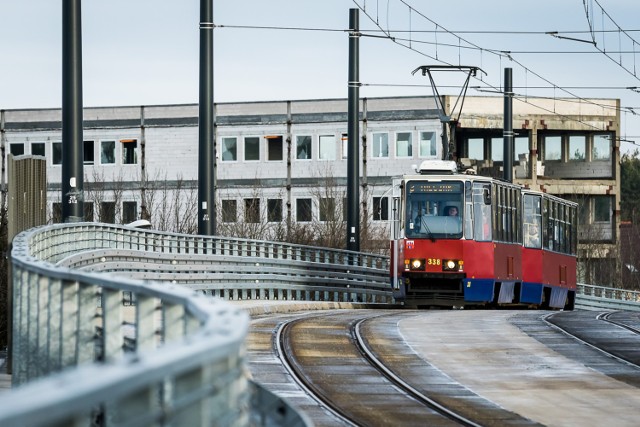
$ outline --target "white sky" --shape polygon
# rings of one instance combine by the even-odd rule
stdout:
[[[639,31],[640,4],[639,0],[451,0],[447,1],[391,0],[214,0],[214,20],[217,25],[287,27],[343,30],[348,27],[349,8],[361,6],[385,29],[412,33],[393,33],[397,38],[411,38],[414,51],[386,39],[364,37],[360,39],[360,97],[416,95],[431,95],[428,78],[410,74],[419,65],[446,63],[479,66],[489,74],[481,81],[472,80],[471,86],[501,87],[504,67],[513,67],[514,92],[529,96],[621,98],[621,107],[640,107],[640,94],[624,88],[640,85],[640,43]],[[199,0],[93,0],[82,2],[83,30],[83,101],[85,106],[149,105],[198,102]],[[348,97],[348,37],[346,32],[222,28],[214,31],[214,102]],[[0,109],[61,107],[62,0],[0,0]],[[609,52],[630,51],[612,54],[628,71],[599,52],[590,44],[556,38],[542,34],[495,34],[506,31],[589,31],[585,2],[596,30],[623,28],[631,38],[619,32],[595,34],[599,47]],[[623,111],[621,138],[640,143],[640,117]],[[439,84],[460,84],[460,74],[448,73],[436,75]],[[371,20],[360,11],[360,30],[378,29]],[[521,51],[589,52],[582,54],[515,53]],[[511,51],[517,63],[488,51]],[[464,39],[434,31],[437,27],[425,17]],[[568,37],[590,39],[590,34],[562,34]],[[441,94],[457,94],[457,88],[441,88]],[[465,40],[483,49],[467,49]],[[636,148],[623,141],[623,152]],[[487,95],[471,88],[468,95]],[[558,88],[577,87],[569,94]],[[615,22],[603,15],[598,2]],[[537,89],[551,84],[559,89]],[[588,90],[583,87],[606,87]]]

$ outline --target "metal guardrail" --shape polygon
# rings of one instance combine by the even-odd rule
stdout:
[[[105,421],[110,425],[144,426],[149,425],[209,425],[236,426],[255,425],[257,420],[271,426],[283,422],[306,426],[306,420],[284,402],[247,380],[243,343],[248,329],[248,315],[229,304],[171,284],[147,283],[131,279],[83,271],[53,264],[62,257],[92,249],[97,245],[133,245],[133,239],[142,237],[162,241],[161,236],[123,227],[94,224],[66,224],[35,229],[21,234],[14,239],[12,252],[14,317],[13,374],[14,390],[0,396],[0,426],[93,425]],[[161,251],[172,249],[176,239],[155,245]],[[136,304],[129,307],[123,305],[124,294],[129,294]],[[269,406],[253,408],[250,402],[268,402]]]
[[[388,257],[374,254],[355,253],[342,250],[312,247],[275,242],[161,233],[153,231],[134,230],[103,224],[92,224],[91,227],[101,227],[96,236],[87,236],[86,232],[76,233],[76,240],[69,239],[73,245],[82,246],[82,251],[69,250],[68,245],[58,245],[55,252],[46,254],[59,264],[76,269],[115,273],[131,278],[177,283],[210,295],[232,300],[294,300],[374,303],[393,303],[393,298],[389,288]]]
[[[578,284],[577,289],[575,305],[576,308],[586,310],[615,310],[640,311],[640,292],[616,288],[606,287],[584,284]]]

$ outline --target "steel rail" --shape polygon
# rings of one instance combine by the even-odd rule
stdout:
[[[481,427],[481,425],[453,411],[430,398],[397,375],[393,371],[383,364],[369,348],[362,337],[360,328],[362,324],[371,318],[360,320],[353,325],[351,329],[353,336],[353,340],[360,352],[371,365],[390,381],[407,394],[447,418],[457,422],[464,426]]]

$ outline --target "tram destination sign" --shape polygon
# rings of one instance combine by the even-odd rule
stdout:
[[[409,193],[460,193],[462,185],[460,182],[426,182],[421,181],[417,182],[409,182],[408,189]]]

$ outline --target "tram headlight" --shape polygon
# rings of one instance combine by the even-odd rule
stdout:
[[[462,262],[455,260],[450,259],[448,259],[443,260],[442,265],[443,271],[458,271],[462,265]]]
[[[425,269],[425,259],[419,259],[415,258],[417,259],[411,259],[409,265],[411,271],[424,271]]]

